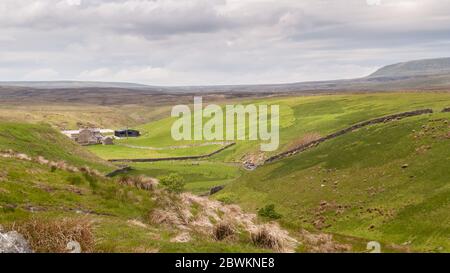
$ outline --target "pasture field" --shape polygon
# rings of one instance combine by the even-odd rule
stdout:
[[[56,123],[41,124],[39,119],[30,119],[31,125],[17,120],[0,122],[0,149],[18,151],[34,156],[42,155],[51,160],[62,160],[79,167],[86,166],[107,173],[126,164],[134,169],[125,176],[136,177],[143,175],[158,178],[172,174],[180,175],[186,183],[185,190],[197,194],[207,193],[213,186],[225,186],[224,190],[211,197],[228,204],[238,204],[251,214],[272,203],[281,217],[278,222],[300,239],[302,229],[321,234],[333,234],[335,240],[352,245],[354,251],[363,251],[367,241],[376,240],[388,251],[415,251],[450,252],[450,169],[450,113],[441,113],[442,108],[450,107],[450,93],[409,93],[405,92],[261,98],[248,99],[242,104],[280,104],[280,146],[277,151],[261,153],[258,141],[239,141],[233,146],[211,157],[200,160],[111,164],[106,159],[127,159],[152,157],[191,156],[206,154],[222,146],[204,141],[174,141],[169,133],[174,119],[167,116],[167,108],[150,123],[131,110],[127,115],[134,116],[135,127],[143,133],[142,137],[117,140],[116,145],[81,147],[55,131]],[[58,215],[74,216],[74,212],[62,209],[78,207],[84,211],[94,211],[99,224],[95,227],[96,237],[105,238],[95,251],[138,251],[144,239],[147,250],[170,251],[265,251],[250,244],[248,238],[236,244],[218,243],[194,233],[196,243],[178,244],[170,241],[178,234],[149,223],[146,217],[149,208],[157,206],[150,197],[137,189],[129,191],[116,183],[122,176],[98,181],[98,187],[81,175],[81,184],[74,186],[71,172],[50,169],[31,162],[16,162],[12,159],[0,158],[3,168],[0,174],[0,196],[1,208],[8,212],[1,215],[2,224],[30,218],[30,206],[50,219]],[[368,126],[328,141],[302,153],[247,171],[241,166],[244,161],[259,163],[270,156],[287,150],[315,137],[323,136],[363,121],[392,114],[431,107],[434,113]],[[133,218],[145,223],[144,228],[128,224]],[[84,108],[89,119],[94,119],[95,111]],[[69,123],[77,124],[77,116],[72,116]],[[163,241],[149,240],[150,233]],[[119,238],[120,244],[113,243],[110,238]],[[106,121],[104,127],[117,126]],[[270,221],[263,217],[258,217],[262,221]],[[309,251],[300,247],[299,251]]]
[[[222,145],[211,145],[187,147],[162,147],[156,148],[148,146],[125,146],[126,144],[120,144],[125,141],[116,140],[116,145],[94,145],[86,147],[101,158],[108,160],[113,159],[136,159],[157,158],[180,157],[188,155],[191,156],[199,156],[209,154],[223,147]]]
[[[317,147],[300,154],[260,167],[256,171],[247,173],[226,187],[216,198],[221,199],[222,195],[252,211],[270,204],[275,204],[277,211],[283,215],[281,222],[295,229],[303,228],[379,241],[384,245],[394,244],[406,246],[413,251],[441,251],[448,252],[450,248],[450,168],[450,113],[438,113],[364,128],[322,144]]]
[[[277,153],[288,149],[309,135],[323,136],[359,122],[391,114],[427,108],[433,109],[436,113],[367,127],[337,138],[299,155],[260,167],[254,172],[245,171],[237,165],[229,165],[235,169],[234,178],[225,183],[223,177],[215,177],[207,183],[189,179],[195,176],[189,162],[174,162],[151,165],[144,163],[140,164],[137,172],[154,176],[172,170],[188,178],[188,189],[196,193],[205,192],[208,186],[227,185],[224,191],[216,195],[217,199],[238,203],[252,213],[269,204],[274,204],[283,217],[281,221],[287,228],[314,230],[370,240],[377,240],[386,245],[402,246],[413,251],[449,251],[450,218],[449,165],[450,159],[449,114],[439,112],[450,105],[450,93],[388,93],[383,94],[361,94],[264,99],[251,102],[256,103],[279,104],[281,112],[280,129],[281,145]],[[173,119],[168,118],[140,126],[142,130],[150,132],[143,138],[129,141],[135,145],[150,145],[157,142],[166,145],[177,145],[170,137],[170,129]],[[259,143],[252,141],[238,141],[236,145],[201,164],[221,162],[241,162],[252,154],[259,156]],[[262,158],[266,158],[275,153],[265,153]],[[435,224],[435,218],[443,220]]]
[[[278,150],[271,152],[265,153],[265,157],[284,151],[298,143],[306,135],[313,134],[323,136],[359,122],[391,114],[426,108],[431,108],[436,111],[440,111],[449,105],[450,93],[408,93],[385,93],[307,96],[272,98],[249,100],[240,103],[245,104],[255,104],[280,105],[280,145]],[[198,144],[200,141],[174,141],[171,136],[171,127],[175,119],[168,117],[136,127],[144,133],[141,138],[122,140],[118,143],[138,146],[165,147],[181,145]],[[259,154],[259,141],[237,141],[237,145],[217,156],[221,160],[238,162],[250,154]]]
[[[175,161],[170,161],[166,162],[136,163],[129,164],[134,170],[127,175],[145,175],[158,178],[173,173],[180,175],[186,183],[186,189],[194,193],[208,193],[210,189],[216,186],[222,186],[226,185],[241,175],[243,171],[238,165],[218,162],[204,161],[183,161],[179,162]]]

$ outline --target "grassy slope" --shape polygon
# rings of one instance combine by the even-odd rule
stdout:
[[[102,171],[110,171],[115,167],[86,150],[49,126],[41,124],[30,124],[7,122],[2,122],[0,125],[0,150],[11,149],[15,151],[27,154],[31,156],[42,156],[50,160],[63,160],[73,165],[81,167],[86,166],[92,167]]]
[[[140,124],[159,119],[166,116],[170,113],[170,107],[164,105],[154,106],[132,105],[93,105],[92,102],[86,103],[69,103],[45,102],[27,103],[22,101],[16,104],[4,103],[0,103],[0,121],[9,121],[33,123],[37,123],[44,122],[60,129],[78,129],[83,126],[87,126],[116,129]]]
[[[74,174],[59,170],[51,172],[49,168],[33,163],[7,159],[0,159],[0,164],[2,165],[0,189],[0,224],[6,226],[18,221],[24,221],[31,218],[46,219],[60,219],[64,217],[76,218],[86,217],[94,222],[94,231],[96,242],[94,252],[144,252],[148,251],[171,252],[257,252],[265,251],[254,247],[249,243],[217,242],[199,234],[191,243],[174,243],[169,241],[179,233],[174,230],[149,224],[147,219],[151,209],[157,207],[151,193],[133,188],[120,186],[114,181],[103,179],[98,179],[94,186],[80,175]],[[78,176],[82,179],[80,184],[72,185],[68,178]],[[147,223],[146,227],[134,225],[128,221],[135,220]]]
[[[296,157],[269,165],[236,181],[225,193],[252,211],[269,202],[274,202],[284,215],[283,220],[288,226],[312,228],[319,203],[324,200],[352,206],[344,211],[344,217],[333,216],[334,212],[330,209],[324,212],[326,218],[325,225],[331,224],[326,231],[395,243],[411,241],[414,249],[437,250],[441,247],[448,251],[448,237],[448,191],[447,182],[449,176],[444,168],[449,159],[447,142],[428,137],[422,140],[432,145],[432,149],[417,158],[412,156],[420,143],[412,143],[408,136],[414,129],[418,131],[424,122],[419,117],[395,123],[370,127],[322,145],[318,148]],[[387,94],[323,96],[274,99],[269,102],[281,104],[282,114],[282,149],[306,133],[315,132],[325,134],[363,120],[392,113],[427,107],[439,110],[450,104],[450,94],[397,93]],[[63,136],[56,136],[49,127],[36,125],[31,131],[29,125],[2,123],[0,134],[0,149],[10,148],[34,155],[42,154],[51,159],[63,159],[76,165],[90,165],[105,171],[112,167],[66,140]],[[208,162],[202,162],[194,168],[191,162],[169,162],[150,164],[136,164],[137,172],[155,176],[176,172],[185,176],[190,190],[201,192],[210,186],[224,184],[240,174],[237,166],[227,165],[226,169],[222,162],[238,160],[245,154],[259,150],[255,142],[241,142],[234,147],[216,156]],[[125,222],[131,216],[141,219],[144,212],[139,204],[126,212],[115,212],[120,218],[99,217],[103,223],[97,228],[98,236],[107,238],[101,249],[114,248],[116,244],[110,241],[113,236],[119,236],[121,246],[116,251],[131,251],[147,238],[149,231],[131,226]],[[182,145],[170,139],[170,121],[162,120],[157,122],[145,125],[141,128],[149,134],[142,138],[132,145],[153,146]],[[23,195],[26,189],[15,190],[19,176],[40,167],[21,165],[13,162],[2,173],[2,179],[6,178],[11,188],[20,198],[3,202],[2,206],[10,202],[27,202]],[[164,240],[158,243],[146,240],[149,248],[158,247],[161,251],[199,249],[218,251],[246,248],[244,246],[212,246],[209,241],[179,246]],[[69,174],[65,172],[62,177],[56,177],[47,170],[43,170],[42,180],[43,184],[52,184],[51,179],[66,185]],[[21,209],[1,216],[6,221],[31,214]],[[92,203],[92,209],[109,210],[103,204],[105,197],[91,195],[98,200]],[[381,208],[384,214],[394,214],[389,220],[368,211]],[[23,180],[33,183],[25,187],[39,192],[39,185],[30,177]],[[120,189],[108,197],[117,205],[116,199],[123,198]],[[66,191],[57,202],[62,203],[76,195]],[[6,187],[5,191],[0,189],[0,198],[11,198]],[[58,211],[54,213],[44,212],[52,217],[68,212]],[[170,236],[159,230],[159,235],[166,239]],[[411,165],[406,169],[400,169],[405,162]],[[434,228],[436,219],[442,219]],[[17,165],[16,171],[8,171]],[[42,200],[54,199],[47,196]],[[399,128],[395,124],[404,124]]]
[[[130,164],[135,170],[129,174],[143,174],[149,176],[158,177],[174,173],[178,174],[183,177],[186,184],[186,189],[194,193],[207,193],[212,187],[226,185],[241,175],[242,171],[234,165],[217,162],[197,161],[189,161],[177,162],[171,161],[169,162],[139,163]]]
[[[321,226],[325,231],[389,243],[401,244],[410,241],[412,250],[429,251],[450,251],[450,196],[449,171],[450,153],[449,125],[450,115],[438,113],[428,116],[417,117],[391,123],[378,125],[365,128],[325,143],[300,155],[267,165],[247,174],[227,188],[224,193],[251,211],[273,202],[284,216],[282,221],[293,228],[303,227],[313,229]],[[320,203],[327,202],[324,208],[320,210]],[[408,168],[402,168],[403,164],[408,164]]]
[[[313,132],[324,135],[356,123],[377,117],[400,112],[430,107],[439,110],[450,104],[450,93],[381,93],[383,94],[340,95],[279,98],[242,102],[242,104],[251,103],[259,104],[280,105],[280,144],[279,150],[269,153],[269,155],[284,150],[304,134]],[[139,129],[144,133],[143,137],[134,139],[125,140],[121,142],[127,144],[141,146],[164,147],[176,145],[193,144],[195,141],[174,141],[171,136],[171,128],[174,118],[166,118],[140,126]],[[239,141],[236,146],[217,156],[218,159],[228,161],[239,161],[245,154],[258,152],[260,144],[256,141]],[[184,150],[189,154],[192,150]]]
[[[71,173],[60,169],[53,170],[48,166],[22,160],[0,157],[0,224],[6,226],[18,221],[26,220],[31,218],[44,219],[60,219],[64,217],[87,217],[94,222],[94,232],[96,240],[95,251],[120,252],[136,252],[148,251],[171,252],[258,252],[264,250],[253,247],[250,243],[217,242],[204,236],[192,234],[196,239],[189,243],[174,243],[169,240],[177,235],[177,231],[149,224],[148,215],[151,209],[158,206],[155,202],[152,193],[131,187],[120,186],[115,180],[97,177],[93,180],[86,177],[79,173]],[[106,171],[112,169],[110,165],[73,143],[58,132],[45,125],[36,125],[12,123],[0,123],[0,150],[11,149],[34,156],[40,155],[53,160],[62,160],[78,166],[88,166]],[[148,225],[146,227],[130,224],[129,220],[136,219]],[[78,176],[78,180],[73,179]]]
[[[116,140],[116,145],[93,145],[88,147],[89,150],[104,159],[135,159],[156,158],[179,157],[188,155],[193,156],[197,156],[209,154],[223,147],[224,146],[218,145],[213,145],[193,147],[171,148],[157,149],[150,149],[145,146],[141,148],[136,148],[119,145],[117,145],[121,142]]]
[[[281,144],[278,150],[266,156],[286,150],[305,135],[311,133],[317,133],[321,135],[325,135],[356,123],[377,117],[416,109],[429,108],[439,111],[443,108],[450,105],[450,93],[382,93],[380,94],[356,94],[320,96],[312,96],[285,98],[276,98],[244,102],[239,103],[264,103],[280,105],[281,116],[280,121],[281,126],[280,131]],[[125,140],[120,141],[125,144],[140,146],[165,147],[175,145],[193,144],[195,142],[183,141],[179,142],[173,141],[170,135],[170,129],[174,119],[166,118],[139,126],[144,135],[140,138]],[[259,150],[259,143],[254,141],[239,141],[236,145],[216,155],[208,161],[221,163],[226,162],[239,162],[247,154],[257,154]],[[89,149],[100,156],[106,158],[118,157],[127,158],[137,155],[132,151],[126,151],[118,146],[111,146],[106,148],[99,146],[94,146]],[[201,192],[210,185],[221,184],[222,177],[211,178],[211,183],[204,184],[195,182],[190,189],[197,192]],[[166,170],[167,164],[162,164],[160,169],[155,165],[148,165],[142,164],[139,169],[143,172],[146,165],[149,168],[144,172],[149,175],[158,176],[160,172]],[[190,174],[192,171],[190,166],[181,162],[172,162],[169,166],[176,167],[176,172]],[[200,154],[197,149],[206,147],[195,147],[191,148],[170,151],[178,156],[185,155]],[[210,171],[205,168],[205,172]],[[216,179],[217,183],[212,182]]]

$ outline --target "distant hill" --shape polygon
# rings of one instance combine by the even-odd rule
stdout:
[[[386,66],[378,70],[374,73],[369,76],[370,78],[379,77],[395,77],[416,76],[433,75],[446,74],[450,73],[450,58],[442,58],[438,59],[433,59],[419,60],[407,62],[399,63],[391,65]]]
[[[6,82],[0,82],[0,86],[22,87],[37,88],[48,89],[71,88],[148,88],[149,86],[141,84],[121,82],[112,82],[78,81],[8,81]]]
[[[28,97],[34,93],[30,88],[37,90],[55,90],[59,93],[69,89],[78,89],[80,93],[95,93],[99,92],[108,94],[109,90],[99,90],[102,89],[119,89],[121,94],[129,98],[129,94],[136,94],[137,91],[149,94],[152,93],[226,93],[280,93],[301,92],[305,93],[338,92],[356,92],[360,91],[364,92],[377,91],[396,91],[409,90],[413,91],[440,90],[450,90],[450,58],[441,58],[437,59],[432,59],[418,60],[390,65],[381,68],[372,74],[362,78],[326,81],[304,82],[281,84],[243,85],[189,86],[152,86],[132,83],[64,81],[50,82],[52,81],[34,82],[0,82],[0,94],[10,93],[10,88],[27,88],[25,93]],[[78,93],[71,90],[70,95],[72,99]],[[14,90],[14,96],[21,95],[20,90]],[[38,95],[42,95],[39,91]]]

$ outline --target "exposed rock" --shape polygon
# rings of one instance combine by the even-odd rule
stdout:
[[[246,170],[252,171],[256,169],[257,167],[257,165],[251,162],[245,162],[244,161],[243,166]]]
[[[210,195],[212,195],[224,189],[225,186],[221,185],[222,186],[217,186],[210,189]]]
[[[23,236],[15,231],[13,231],[5,233],[2,232],[2,228],[0,225],[0,253],[32,253],[32,251],[28,243],[23,237]]]

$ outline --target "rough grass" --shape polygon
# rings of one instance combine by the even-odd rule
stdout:
[[[213,235],[216,240],[220,241],[225,239],[228,238],[236,233],[236,228],[233,224],[233,223],[226,221],[221,221],[214,226],[213,231]]]
[[[29,220],[20,222],[16,222],[10,225],[9,229],[14,230],[22,234],[29,243],[33,251],[41,253],[62,253],[69,252],[70,250],[67,245],[73,241],[79,243],[82,252],[89,252],[93,251],[95,242],[92,230],[92,221],[88,218],[82,218],[72,218],[54,219],[50,220],[41,218],[32,218]]]
[[[129,175],[141,174],[153,177],[175,172],[184,177],[189,191],[205,192],[211,187],[234,182],[216,197],[226,197],[228,203],[236,202],[241,204],[252,213],[267,204],[274,203],[282,218],[282,225],[296,231],[305,228],[323,233],[334,233],[333,239],[357,238],[350,243],[365,246],[365,241],[376,240],[381,241],[383,249],[391,245],[404,247],[416,251],[448,252],[449,214],[448,164],[449,160],[448,123],[429,121],[443,118],[449,119],[448,114],[434,114],[365,128],[321,145],[300,155],[265,166],[240,178],[239,166],[228,163],[242,161],[246,155],[258,153],[259,143],[244,141],[204,162],[169,162],[133,164],[136,170]],[[0,224],[10,223],[36,215],[57,218],[88,214],[97,221],[93,233],[98,240],[94,251],[113,252],[201,252],[272,251],[241,242],[232,243],[193,233],[189,243],[170,242],[181,233],[146,222],[149,210],[163,207],[152,199],[152,193],[132,186],[122,185],[100,178],[94,189],[86,177],[82,176],[74,182],[68,178],[75,174],[31,162],[0,157]],[[311,133],[324,135],[358,122],[389,114],[423,108],[432,108],[437,111],[450,105],[450,93],[389,93],[381,94],[342,95],[264,99],[256,102],[281,104],[281,144],[279,152]],[[49,126],[12,123],[0,123],[0,149],[11,149],[34,156],[42,155],[51,160],[62,160],[79,167],[86,165],[103,170],[111,168],[108,164],[63,138],[57,137]],[[173,141],[170,136],[171,120],[165,119],[138,127],[144,132],[144,138],[131,140],[123,144],[163,147],[186,144]],[[147,224],[138,226],[128,221],[136,219]],[[192,208],[191,212],[194,216],[199,210]]]
[[[113,169],[112,165],[87,151],[82,147],[75,143],[59,132],[47,125],[41,124],[36,124],[14,123],[9,122],[3,123],[0,122],[0,150],[13,150],[16,152],[23,153],[33,157],[42,156],[47,160],[60,161],[64,161],[70,164],[80,167],[87,166],[95,168],[102,171],[109,171]]]
[[[368,127],[330,141],[303,153],[262,167],[246,175],[225,189],[224,194],[232,192],[236,202],[253,211],[267,203],[275,204],[283,216],[281,220],[284,224],[292,227],[313,229],[362,238],[368,241],[377,240],[386,244],[390,243],[407,246],[416,251],[450,251],[448,236],[450,232],[449,212],[450,204],[449,171],[448,167],[450,146],[450,139],[448,138],[450,114],[437,113],[428,116],[418,117]]]
[[[226,241],[232,243],[249,243],[259,248],[265,248],[275,252],[290,252],[294,251],[297,245],[297,241],[289,235],[288,231],[281,229],[276,223],[266,224],[259,223],[255,215],[242,212],[239,207],[232,205],[228,205],[202,197],[184,193],[174,200],[173,196],[160,196],[158,208],[151,211],[149,215],[149,219],[150,223],[164,226],[169,229],[175,229],[183,232],[177,236],[177,241],[186,240],[190,234],[202,234],[217,241]],[[269,234],[258,234],[267,230]],[[257,236],[267,236],[265,238]]]
[[[293,242],[287,238],[283,231],[281,231],[270,224],[266,224],[258,227],[251,232],[251,238],[253,243],[257,246],[273,250],[277,252],[289,252],[292,248]]]
[[[60,219],[77,219],[82,216],[92,220],[91,231],[95,239],[92,247],[82,246],[82,251],[103,252],[260,252],[265,250],[254,246],[247,241],[227,242],[218,242],[208,235],[192,233],[192,240],[184,243],[175,240],[179,234],[173,222],[169,222],[169,227],[156,225],[148,221],[146,217],[151,210],[164,209],[174,205],[171,199],[167,199],[167,203],[161,203],[154,201],[157,197],[163,195],[163,191],[156,189],[148,190],[140,185],[148,179],[135,178],[133,182],[122,185],[115,179],[96,177],[94,188],[88,177],[78,174],[76,183],[72,183],[76,173],[58,169],[53,171],[47,166],[32,161],[20,160],[13,158],[0,158],[1,169],[0,174],[0,224],[24,233],[32,243],[35,252],[64,252],[68,240],[73,238],[77,241],[81,242],[87,233],[81,233],[80,228],[71,231],[70,226],[76,227],[76,223]]]
[[[166,207],[166,205],[155,202],[156,197],[164,192],[155,188],[155,179],[141,176],[109,179],[95,173],[94,169],[83,167],[74,167],[62,161],[51,161],[37,154],[55,155],[51,153],[39,153],[35,150],[29,150],[33,156],[23,153],[9,152],[0,158],[0,224],[23,233],[36,252],[65,252],[68,242],[74,240],[81,243],[82,251],[86,252],[264,252],[265,250],[254,246],[247,241],[229,242],[217,242],[208,235],[193,233],[189,242],[182,242],[177,231],[154,225],[146,222],[146,215],[153,209]],[[83,225],[79,217],[85,217],[92,220],[93,225]],[[4,147],[20,149],[19,143],[8,146],[4,143]],[[68,151],[63,151],[63,155],[73,155]],[[77,157],[70,162],[79,162]],[[58,145],[56,149],[65,149]],[[68,162],[71,158],[64,157]],[[33,133],[33,129],[26,129]]]
[[[157,179],[141,175],[139,176],[123,176],[118,179],[118,183],[122,185],[125,185],[135,187],[142,190],[151,191],[155,190],[158,184],[158,180]]]

